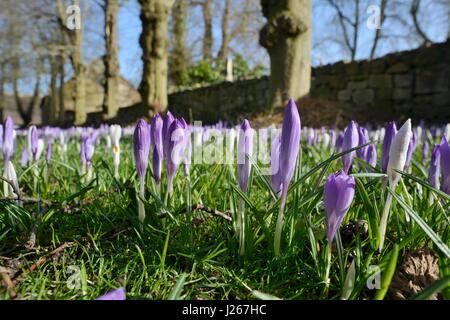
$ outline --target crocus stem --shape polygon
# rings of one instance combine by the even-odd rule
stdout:
[[[324,296],[327,297],[330,283],[330,277],[329,277],[331,266],[331,257],[332,243],[329,243],[329,245],[327,251],[327,262],[324,280],[325,282]]]
[[[392,194],[388,193],[382,216],[380,223],[379,232],[379,251],[380,253],[382,249],[384,244],[386,230],[388,217],[390,209],[392,202]]]
[[[119,179],[119,166],[117,165],[115,165],[115,172],[114,177],[117,179]]]
[[[284,210],[286,201],[287,193],[287,188],[283,188],[281,198],[281,200],[280,209],[278,214],[275,232],[274,241],[274,250],[275,256],[279,256],[280,250],[281,235],[283,224],[284,214]]]
[[[140,181],[140,185],[138,203],[138,213],[139,221],[143,224],[145,217],[145,209],[143,201],[140,199],[144,199],[145,197],[145,186],[144,181],[142,178]],[[141,231],[143,227],[141,224]]]
[[[172,177],[168,177],[167,183],[167,187],[164,200],[164,203],[167,207],[169,196],[172,192],[173,186],[173,179]]]
[[[245,219],[245,207],[243,199],[240,199],[239,204],[238,211],[238,221],[239,241],[239,255],[242,256],[245,254],[245,224],[246,226]]]

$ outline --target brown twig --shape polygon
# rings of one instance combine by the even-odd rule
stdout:
[[[17,296],[17,294],[14,289],[15,286],[14,285],[10,278],[8,270],[5,268],[0,266],[0,274],[2,278],[5,285],[7,291],[11,299],[15,299]]]
[[[62,252],[67,248],[72,246],[76,244],[76,242],[65,242],[55,249],[48,254],[42,257],[36,262],[27,270],[19,274],[13,279],[12,284],[15,285],[25,276],[32,272],[45,262],[50,258],[55,255]]]
[[[14,192],[17,196],[18,197],[14,200],[21,200],[21,195],[20,191],[14,183],[10,180],[2,176],[0,176],[0,180],[1,180],[9,184],[12,188]]]
[[[202,204],[193,204],[191,207],[191,211],[202,211],[208,213],[212,215],[220,216],[228,221],[232,221],[232,219],[229,212],[227,211],[223,212],[209,207]],[[167,216],[167,212],[164,212],[159,214],[159,218],[163,218]],[[186,213],[187,211],[188,210],[184,210],[179,213]]]

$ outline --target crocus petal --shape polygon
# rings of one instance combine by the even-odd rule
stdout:
[[[359,136],[357,126],[355,122],[351,121],[349,125],[346,129],[344,135],[343,145],[342,148],[344,152],[353,148],[357,147],[359,142]],[[352,165],[353,159],[355,155],[355,151],[346,154],[342,156],[343,166],[343,168],[344,172],[348,174],[349,171]]]
[[[389,154],[392,141],[394,138],[397,132],[397,128],[395,122],[389,122],[385,130],[383,145],[382,150],[381,168],[383,172],[386,172],[389,161]]]
[[[440,145],[440,160],[442,179],[441,190],[446,193],[450,195],[450,146],[445,136],[444,136]]]
[[[148,160],[150,145],[150,138],[149,127],[145,120],[140,119],[137,124],[133,136],[133,142],[135,163],[137,172],[140,179],[143,180],[145,176],[148,164]]]
[[[391,188],[394,189],[400,178],[400,174],[394,170],[402,171],[404,169],[407,157],[407,152],[411,138],[412,134],[411,127],[411,121],[412,120],[408,119],[395,136],[391,144],[389,154],[389,160],[387,169],[387,173],[389,178],[389,183]]]
[[[432,153],[430,165],[429,170],[429,184],[435,188],[439,188],[439,184],[440,164],[440,145],[436,145],[433,150]]]
[[[251,166],[248,157],[252,155],[253,147],[253,131],[248,120],[245,119],[242,124],[239,132],[238,147],[238,163],[237,165],[239,186],[242,191],[247,191],[248,184],[248,180],[250,175]]]
[[[104,295],[98,297],[96,300],[126,300],[126,293],[124,288],[120,288],[113,290]]]
[[[280,172],[283,186],[283,190],[287,190],[293,176],[296,164],[300,146],[300,142],[301,124],[298,109],[293,99],[290,99],[285,111],[282,127],[280,151]]]

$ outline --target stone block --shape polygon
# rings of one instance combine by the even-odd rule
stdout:
[[[362,105],[373,104],[375,94],[373,89],[357,89],[359,90],[354,90],[352,93],[352,99],[354,103],[358,105]]]
[[[374,88],[391,88],[392,86],[392,79],[391,75],[387,74],[380,74],[378,75],[372,75],[370,76],[368,81],[369,87]]]
[[[410,88],[395,88],[393,92],[393,99],[396,101],[402,101],[411,99],[412,95],[412,89]]]
[[[394,76],[394,86],[397,88],[408,88],[412,86],[413,80],[413,75],[411,74],[397,74],[395,75]]]
[[[352,81],[348,83],[348,88],[353,90],[356,89],[363,89],[367,88],[367,81],[363,80],[364,81]]]
[[[409,71],[410,70],[410,66],[405,63],[401,62],[394,64],[387,68],[387,73],[405,73]]]
[[[338,91],[338,92],[337,96],[339,101],[342,101],[347,102],[351,100],[351,90],[347,89],[346,90],[342,90]]]

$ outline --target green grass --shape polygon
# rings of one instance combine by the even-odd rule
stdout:
[[[22,299],[93,299],[117,287],[125,286],[128,299],[256,299],[260,298],[303,299],[340,299],[351,260],[355,258],[355,283],[349,299],[389,298],[385,291],[368,290],[366,280],[370,277],[369,266],[376,265],[387,275],[401,262],[407,252],[429,245],[439,256],[442,281],[436,287],[448,298],[449,261],[448,257],[450,197],[426,184],[427,164],[420,161],[420,144],[417,149],[410,174],[404,174],[403,182],[396,191],[388,225],[386,242],[382,253],[377,253],[377,239],[380,216],[388,190],[382,174],[356,159],[353,168],[357,187],[353,204],[341,225],[359,219],[368,221],[368,238],[363,238],[356,234],[352,240],[344,245],[339,238],[331,260],[330,287],[327,291],[324,279],[327,262],[327,245],[323,205],[323,184],[329,174],[342,168],[340,155],[334,155],[319,146],[306,146],[302,140],[302,153],[288,194],[280,257],[274,258],[273,237],[279,201],[269,187],[268,177],[262,176],[258,163],[253,167],[250,192],[244,195],[237,186],[236,167],[227,165],[191,165],[190,180],[186,176],[181,165],[175,180],[174,191],[166,206],[164,202],[165,179],[159,196],[148,169],[145,205],[147,217],[142,231],[138,222],[136,194],[137,183],[130,136],[121,139],[120,179],[113,178],[112,153],[101,144],[96,147],[93,163],[95,179],[85,182],[80,175],[79,153],[75,142],[71,142],[68,153],[61,156],[55,143],[52,161],[47,164],[44,159],[38,162],[40,195],[34,190],[32,170],[19,168],[17,156],[14,162],[24,196],[43,199],[40,203],[23,204],[23,208],[12,201],[0,200],[0,265],[16,262],[19,270],[27,272],[32,264],[65,242],[75,242],[72,246],[47,260],[33,271],[26,273],[14,288]],[[244,201],[247,214],[246,254],[243,258],[238,255],[238,238],[234,224],[221,217],[189,209],[194,204],[202,204],[220,211],[229,212],[235,217],[240,199]],[[24,248],[34,224],[32,217],[37,214],[39,220],[36,246],[31,249]],[[0,288],[2,299],[9,299],[8,293]],[[382,284],[382,290],[386,290],[389,283],[386,279]],[[418,298],[426,298],[433,287]],[[79,283],[74,276],[80,270]],[[19,138],[19,147],[25,142]],[[164,219],[159,216],[168,211]],[[408,222],[405,212],[411,216]]]

